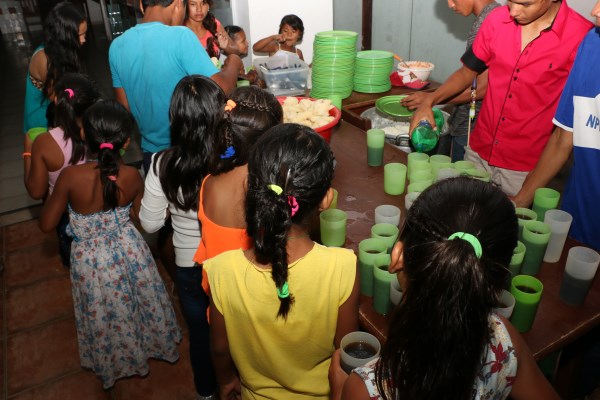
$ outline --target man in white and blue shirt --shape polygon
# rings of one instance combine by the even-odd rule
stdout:
[[[545,186],[561,169],[572,153],[574,157],[573,167],[563,193],[562,208],[573,216],[573,220],[569,236],[595,249],[600,251],[600,77],[598,70],[600,63],[600,0],[598,0],[591,13],[596,19],[596,27],[589,32],[581,43],[573,66],[563,92],[553,121],[556,127],[547,144],[542,155],[535,168],[527,177],[520,192],[513,198],[518,207],[530,205],[536,188]]]

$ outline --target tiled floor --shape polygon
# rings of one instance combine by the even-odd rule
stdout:
[[[68,271],[63,267],[57,254],[57,242],[55,234],[43,234],[38,228],[36,219],[0,227],[0,261],[4,266],[4,271],[0,278],[0,317],[2,321],[2,333],[0,345],[0,398],[17,400],[94,399],[130,400],[135,399],[172,399],[191,400],[196,398],[189,361],[187,336],[184,328],[184,341],[179,345],[180,359],[174,364],[150,360],[150,374],[144,378],[136,377],[119,380],[112,389],[105,391],[93,373],[80,367],[70,284]],[[174,283],[159,263],[161,274],[171,292]],[[185,327],[177,302],[173,299],[181,326]]]

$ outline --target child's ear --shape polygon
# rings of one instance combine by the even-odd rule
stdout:
[[[330,205],[333,200],[334,195],[333,188],[330,187],[327,191],[321,202],[319,206],[319,211],[322,211],[329,208]]]
[[[391,273],[396,273],[400,272],[404,270],[403,249],[403,241],[398,241],[394,246],[391,252],[391,261],[388,270]]]

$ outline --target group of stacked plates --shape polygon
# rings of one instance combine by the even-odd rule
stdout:
[[[389,77],[393,67],[393,53],[385,51],[375,50],[370,50],[366,51],[361,51],[356,54],[354,81],[354,90],[358,92],[367,93],[380,93],[385,92],[391,89],[391,82]]]
[[[313,49],[312,74],[312,84],[311,97],[318,98],[325,98],[331,94],[339,94],[343,99],[349,97],[353,91],[354,83],[354,73],[358,33],[349,31],[341,31],[336,30],[317,33],[314,40]]]

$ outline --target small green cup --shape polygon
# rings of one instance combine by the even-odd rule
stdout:
[[[527,275],[518,275],[512,278],[510,292],[515,297],[515,305],[512,316],[510,320],[517,330],[522,333],[529,331],[533,324],[542,295],[543,289],[543,283],[534,277]]]
[[[548,188],[539,188],[535,191],[532,209],[536,212],[538,221],[544,221],[545,214],[547,210],[557,208],[560,198],[560,193],[554,189]]]
[[[511,277],[513,277],[520,274],[521,268],[526,251],[525,245],[521,241],[517,241],[517,245],[513,251],[513,254],[510,262],[509,267],[511,273]]]
[[[359,254],[358,258],[360,279],[360,291],[362,295],[373,296],[373,267],[381,255],[387,255],[387,247],[385,243],[378,239],[370,238],[362,240],[359,244]]]
[[[434,177],[430,169],[424,169],[422,170],[416,170],[412,171],[410,176],[409,179],[411,183],[428,181],[433,182],[434,178]]]
[[[435,155],[430,156],[430,162],[432,169],[433,174],[437,177],[437,172],[439,169],[446,168],[450,168],[452,164],[451,159],[449,156],[437,154]]]
[[[472,168],[474,169],[469,169],[465,171],[464,172],[473,178],[478,179],[485,182],[490,182],[491,177],[490,173],[482,169],[476,168]]]
[[[339,94],[335,94],[331,93],[333,94],[328,94],[324,97],[328,99],[329,99],[332,105],[333,105],[341,111],[342,107],[342,96]]]
[[[407,192],[409,193],[416,192],[422,192],[430,186],[431,186],[432,182],[430,181],[424,181],[420,182],[410,183],[408,186]]]
[[[322,244],[327,246],[340,247],[344,245],[346,236],[346,231],[347,215],[344,211],[337,209],[328,209],[320,212],[320,231]]]
[[[467,170],[474,169],[475,167],[474,163],[470,161],[462,160],[454,162],[454,168],[460,172],[461,173],[466,173]]]
[[[381,166],[383,162],[383,158],[385,139],[385,132],[381,129],[369,129],[367,132],[367,164],[370,166]]]
[[[338,198],[338,192],[337,190],[333,188],[333,198],[331,203],[330,204],[329,209],[335,209],[337,208]]]
[[[378,257],[373,268],[373,306],[376,312],[384,315],[389,313],[390,309],[390,287],[392,280],[397,280],[396,275],[387,271],[390,261],[390,256],[386,254],[386,257],[382,256]]]
[[[523,227],[527,221],[533,221],[537,220],[537,213],[527,208],[516,208],[515,211],[518,221],[519,230],[518,235],[519,240],[522,240]]]
[[[33,127],[28,130],[26,134],[33,143],[37,137],[42,134],[48,131],[48,127]]]
[[[378,239],[385,243],[387,248],[387,252],[389,253],[395,243],[397,237],[399,233],[399,229],[396,225],[388,223],[379,223],[372,226],[371,231],[371,237]]]
[[[429,166],[429,157],[427,154],[423,153],[414,152],[407,155],[407,169],[409,176],[415,165],[425,165]],[[414,168],[417,169],[419,168]]]
[[[384,189],[385,193],[392,195],[400,195],[404,193],[406,181],[406,175],[407,169],[406,165],[399,163],[389,163],[384,166]]]
[[[551,229],[548,224],[538,221],[527,221],[523,228],[523,236],[522,241],[526,248],[526,250],[521,269],[521,274],[526,275],[535,275],[539,272],[546,250],[551,234]]]

